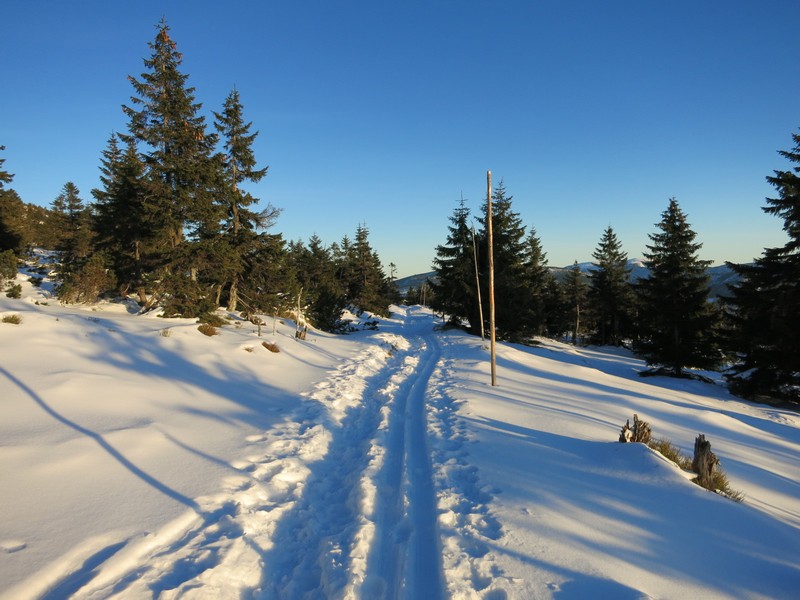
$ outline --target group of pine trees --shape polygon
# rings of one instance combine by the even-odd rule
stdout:
[[[492,219],[496,326],[499,338],[519,342],[543,335],[600,344],[629,345],[660,373],[683,377],[687,368],[708,369],[726,366],[732,389],[745,396],[800,401],[800,176],[800,165],[789,171],[778,171],[767,180],[777,188],[781,197],[767,200],[766,212],[781,217],[790,240],[783,247],[767,249],[754,264],[729,265],[741,276],[741,282],[731,287],[729,295],[711,301],[708,268],[711,262],[699,259],[700,244],[677,201],[671,198],[643,255],[648,275],[632,282],[626,254],[612,227],[606,228],[593,255],[593,267],[584,273],[576,263],[560,278],[550,269],[535,229],[525,227],[502,183],[492,194]],[[462,198],[450,218],[446,242],[436,248],[429,304],[456,325],[464,325],[475,334],[484,332],[488,317],[487,200],[477,217],[478,231],[470,224],[471,213]],[[800,135],[794,135],[795,149],[780,154],[794,163],[800,163]]]
[[[314,235],[307,246],[299,241],[286,244],[280,234],[269,233],[281,211],[271,206],[257,211],[258,200],[247,191],[248,184],[259,182],[268,171],[256,161],[252,145],[259,132],[252,132],[238,91],[234,88],[216,113],[210,131],[186,74],[181,72],[182,58],[165,22],[161,20],[141,77],[128,77],[134,91],[129,105],[122,107],[128,119],[127,133],[112,133],[101,159],[101,187],[92,190],[93,202],[85,203],[75,185],[69,181],[44,215],[27,214],[34,209],[2,186],[12,180],[4,170],[0,179],[0,247],[20,254],[32,244],[59,250],[62,300],[70,302],[94,301],[99,295],[134,295],[143,307],[162,306],[165,316],[205,316],[220,306],[248,312],[281,312],[291,306],[307,307],[313,323],[324,329],[337,329],[343,309],[348,305],[384,314],[394,299],[393,288],[369,242],[367,226],[359,225],[352,243],[346,236],[341,243],[326,246]],[[35,220],[42,224],[40,231],[30,226]]]

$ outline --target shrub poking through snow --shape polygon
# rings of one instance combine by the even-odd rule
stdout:
[[[261,345],[271,352],[276,353],[280,352],[279,348],[276,344],[264,341]]]
[[[221,327],[229,323],[224,318],[217,314],[212,312],[203,314],[199,318],[199,322],[206,324],[216,327]]]
[[[638,415],[634,414],[634,423],[632,428],[628,419],[622,428],[619,439],[619,441],[623,443],[628,442],[635,442],[649,444],[651,437],[651,426],[645,421],[639,420]]]
[[[162,337],[170,337],[172,332],[171,328],[165,328],[160,330],[159,335]]]
[[[10,284],[6,291],[6,297],[14,299],[18,299],[21,297],[21,293],[22,289],[20,284]]]
[[[7,315],[3,316],[2,321],[4,323],[17,324],[21,324],[22,320],[21,316],[17,314]]]
[[[198,330],[205,335],[210,337],[216,335],[217,335],[217,331],[216,327],[207,323],[204,323],[198,326]]]

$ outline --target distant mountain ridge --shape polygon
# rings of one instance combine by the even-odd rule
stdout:
[[[715,298],[719,296],[728,294],[728,286],[739,282],[740,278],[733,270],[723,263],[722,265],[713,266],[708,269],[710,279],[711,297]],[[435,271],[413,275],[398,279],[394,283],[403,295],[411,288],[418,289],[422,284],[431,279],[435,279]],[[648,271],[642,259],[636,258],[627,260],[627,266],[631,269],[630,280],[634,282],[646,276]],[[572,268],[572,264],[565,267],[549,267],[559,281],[565,276],[567,271]],[[594,266],[592,262],[577,263],[583,274],[593,270]]]

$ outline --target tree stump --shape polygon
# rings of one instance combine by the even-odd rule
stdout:
[[[698,475],[697,479],[697,483],[703,487],[710,490],[714,490],[714,474],[719,461],[715,454],[711,450],[711,444],[706,440],[704,434],[699,434],[695,441],[694,450],[694,455],[692,463],[692,470]]]
[[[639,420],[638,415],[636,414],[633,415],[634,423],[632,428],[628,419],[622,429],[619,440],[621,442],[637,442],[646,444],[649,443],[652,434],[650,425],[645,421]]]
[[[629,420],[626,420],[626,424],[622,427],[619,439],[619,442],[624,443],[631,442],[633,433],[632,431]]]

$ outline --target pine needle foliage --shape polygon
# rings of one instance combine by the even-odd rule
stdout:
[[[650,274],[639,281],[636,287],[639,303],[640,338],[637,344],[637,351],[642,354],[650,365],[662,365],[672,376],[681,377],[685,367],[714,368],[722,361],[718,345],[718,313],[709,301],[709,279],[706,271],[711,261],[698,259],[697,252],[703,245],[694,241],[696,236],[676,200],[672,198],[658,225],[659,231],[649,236],[652,242],[644,256]]]

